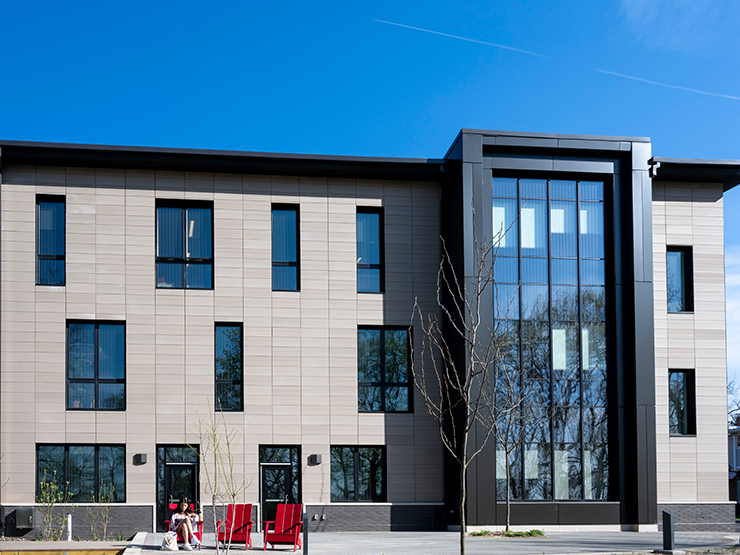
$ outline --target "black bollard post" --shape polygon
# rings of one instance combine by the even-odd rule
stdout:
[[[309,522],[308,517],[308,513],[303,512],[303,540],[302,551],[303,555],[308,555],[308,524]]]
[[[674,515],[666,511],[662,511],[663,521],[663,550],[667,552],[671,552],[675,550],[674,535]]]

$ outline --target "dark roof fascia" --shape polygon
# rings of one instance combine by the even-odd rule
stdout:
[[[615,142],[613,141],[636,142],[642,142],[649,143],[651,138],[643,137],[633,137],[611,136],[567,134],[540,133],[493,130],[489,130],[469,129],[465,128],[461,130],[460,134],[479,134],[484,136],[497,137],[540,138],[560,139],[571,140],[598,141]]]
[[[456,159],[462,156],[461,145],[465,135],[479,135],[482,146],[485,151],[507,153],[525,152],[535,155],[552,155],[554,150],[560,155],[577,155],[582,152],[589,152],[588,156],[594,156],[596,151],[611,152],[621,152],[621,157],[633,150],[633,143],[643,143],[650,144],[650,138],[641,137],[603,136],[521,132],[490,130],[462,129],[445,155],[446,159]]]
[[[740,184],[740,160],[683,159],[679,158],[653,157],[648,162],[650,169],[650,174],[653,179],[662,181],[702,183],[722,183],[725,192]]]
[[[225,173],[243,173],[323,177],[438,181],[442,179],[444,160],[430,159],[366,157],[233,151],[129,146],[31,142],[0,140],[4,165],[41,165],[204,172]]]

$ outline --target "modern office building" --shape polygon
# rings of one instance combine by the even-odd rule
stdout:
[[[517,340],[512,357],[527,368],[534,385],[530,403],[548,416],[517,452],[512,465],[513,523],[530,526],[656,529],[661,508],[675,513],[679,529],[734,530],[734,502],[728,501],[725,385],[726,371],[722,193],[740,182],[740,162],[652,158],[649,139],[462,130],[443,159],[402,159],[297,155],[0,141],[2,256],[1,262],[0,407],[0,498],[5,534],[34,536],[38,530],[16,527],[17,507],[34,507],[42,484],[55,480],[70,492],[80,520],[94,495],[112,496],[113,531],[160,530],[170,500],[183,496],[206,503],[206,492],[197,484],[204,471],[194,450],[207,450],[195,428],[215,413],[234,434],[234,475],[250,484],[238,501],[253,503],[256,520],[269,515],[278,501],[291,500],[306,504],[311,530],[442,529],[457,525],[457,466],[446,457],[437,429],[413,384],[411,358],[419,365],[423,334],[410,323],[415,300],[426,314],[442,316],[437,303],[437,272],[442,255],[441,234],[458,273],[471,278],[476,243],[497,240],[495,274],[498,294],[482,317],[488,327],[505,317]],[[468,524],[489,528],[503,523],[504,464],[494,442],[490,441],[470,469]]]

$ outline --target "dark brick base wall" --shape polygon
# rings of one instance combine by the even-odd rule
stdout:
[[[309,522],[309,532],[362,531],[426,531],[441,530],[446,527],[442,520],[444,513],[443,506],[439,505],[321,505],[315,506],[310,504],[305,507]]]
[[[735,532],[735,502],[705,504],[658,504],[658,518],[659,530],[662,530],[662,511],[667,511],[673,514],[675,521],[675,531],[712,531]]]
[[[152,506],[112,504],[110,512],[111,519],[107,532],[109,537],[114,539],[119,534],[128,539],[140,531],[150,531],[154,528]],[[43,516],[38,507],[34,507],[34,528],[29,530],[15,528],[15,512],[17,505],[5,505],[0,508],[5,535],[13,537],[22,537],[29,540],[36,539],[40,534],[40,528]],[[72,514],[72,535],[82,540],[92,540],[94,536],[91,526],[91,519],[88,509],[95,511],[95,507],[79,506],[66,512]],[[62,511],[55,508],[55,515],[62,515]],[[66,531],[62,538],[66,540]],[[98,530],[99,535],[102,535],[102,530]]]

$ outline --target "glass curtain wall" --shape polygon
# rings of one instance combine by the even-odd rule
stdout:
[[[607,449],[604,212],[604,183],[593,181],[493,178],[493,227],[496,330],[509,336],[511,348],[501,359],[503,364],[519,366],[525,401],[513,443],[518,445],[510,459],[511,471],[509,483],[512,499],[539,500],[608,500],[608,453]],[[499,445],[497,449],[497,499],[504,499],[506,494],[506,470],[504,449]]]

